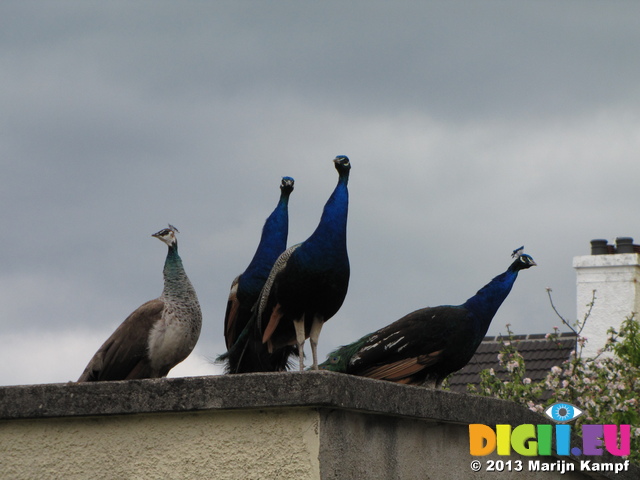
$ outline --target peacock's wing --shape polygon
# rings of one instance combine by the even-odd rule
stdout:
[[[467,320],[467,311],[461,307],[449,306],[423,308],[413,312],[372,334],[350,360],[347,371],[353,374],[399,382],[403,379],[411,377],[445,360],[455,346],[456,340],[464,330],[463,327]]]
[[[286,269],[289,260],[295,251],[302,244],[296,244],[283,252],[276,261],[262,290],[257,303],[257,317],[259,324],[258,326],[262,332],[262,342],[268,344],[282,317],[282,313],[277,295],[279,278]]]

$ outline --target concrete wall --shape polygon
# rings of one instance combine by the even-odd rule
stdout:
[[[596,299],[590,315],[582,334],[588,341],[583,352],[588,356],[595,356],[598,350],[604,346],[607,338],[607,330],[611,327],[617,328],[625,318],[633,312],[640,312],[640,255],[636,253],[623,254],[593,255],[574,257],[573,264],[576,271],[577,281],[577,318],[582,322],[589,308],[587,304],[591,301],[594,289],[596,293]]]
[[[558,472],[533,472],[528,469],[529,458],[514,454],[504,458],[494,454],[484,457],[477,457],[482,462],[483,472],[472,472],[470,462],[476,458],[469,455],[469,441],[468,426],[415,419],[331,410],[321,417],[321,468],[321,479],[392,479],[415,480],[446,480],[496,478],[515,478],[525,480],[558,478]],[[522,461],[523,471],[486,472],[488,461],[511,460],[514,470],[518,461]],[[562,478],[572,480],[589,478],[579,471],[562,474]],[[543,461],[553,463],[556,459],[546,459]]]
[[[220,412],[213,411],[175,414],[146,414],[123,416],[84,417],[12,421],[3,423],[0,429],[0,478],[13,479],[87,479],[193,479],[212,478],[230,480],[240,479],[277,478],[318,478],[318,414],[310,409],[279,409],[270,411],[255,410]]]
[[[558,478],[558,472],[529,472],[527,466],[528,459],[517,455],[478,457],[469,456],[468,423],[498,424],[549,423],[548,419],[512,403],[494,399],[400,385],[328,372],[278,373],[79,384],[59,384],[0,388],[0,478],[5,479],[238,479],[403,479]],[[599,476],[591,472],[569,472],[561,477],[569,479],[599,478],[640,479],[640,469],[633,467],[616,475]],[[523,472],[486,472],[488,460],[523,460]],[[471,460],[482,460],[483,470],[476,473],[469,468]],[[598,462],[620,462],[616,457],[604,456]],[[557,462],[555,457],[539,457],[545,463]],[[575,458],[561,458],[574,466]]]

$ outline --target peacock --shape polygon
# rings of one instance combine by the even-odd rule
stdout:
[[[174,226],[170,226],[152,235],[168,245],[168,252],[163,270],[164,280],[164,288],[160,297],[145,303],[128,316],[100,348],[93,357],[80,377],[79,382],[152,378],[164,377],[176,365],[184,360],[194,349],[200,334],[202,322],[202,314],[196,293],[184,270],[178,251],[176,233],[180,233]]]
[[[457,306],[448,305],[419,309],[349,345],[343,346],[328,355],[328,359],[320,365],[321,369],[414,385],[424,385],[437,388],[448,375],[462,368],[470,361],[483,339],[495,314],[510,292],[519,272],[536,265],[532,257],[522,252],[522,247],[512,252],[515,259],[506,271],[497,276],[464,303]]]
[[[257,327],[269,352],[276,355],[291,346],[297,347],[300,371],[304,371],[304,342],[309,337],[313,358],[313,368],[317,370],[317,343],[323,324],[339,310],[347,294],[350,272],[346,238],[348,209],[348,182],[351,165],[347,156],[337,156],[333,161],[339,176],[338,182],[332,194],[326,203],[318,226],[308,239],[284,251],[275,262],[257,303]]]
[[[225,315],[224,331],[227,353],[219,358],[220,361],[227,361],[226,369],[227,373],[238,373],[285,370],[291,347],[284,349],[281,355],[270,355],[261,340],[261,336],[249,328],[242,334],[252,316],[253,308],[277,258],[286,248],[288,232],[288,204],[290,195],[294,188],[294,178],[283,176],[280,187],[280,197],[277,205],[265,222],[258,247],[249,265],[243,273],[234,279],[232,283]]]

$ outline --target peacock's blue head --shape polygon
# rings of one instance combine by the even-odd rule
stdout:
[[[163,229],[158,232],[154,233],[152,236],[157,238],[163,242],[170,247],[176,245],[177,243],[176,233],[179,233],[179,230],[175,227],[169,223],[168,228]]]
[[[286,177],[282,177],[281,185],[280,187],[281,191],[285,192],[286,193],[290,193],[293,191],[294,187],[294,180],[292,177],[284,176]]]
[[[337,169],[339,173],[348,173],[351,167],[350,162],[348,157],[343,155],[339,155],[333,160],[336,168]]]
[[[512,265],[514,269],[519,270],[527,269],[533,266],[536,266],[537,264],[530,255],[524,254],[525,253],[520,253],[517,258]]]

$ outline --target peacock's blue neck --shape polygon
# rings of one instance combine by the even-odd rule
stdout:
[[[304,243],[301,248],[308,249],[312,249],[317,252],[329,250],[336,251],[342,250],[346,251],[346,235],[349,197],[347,185],[348,183],[348,174],[342,174],[332,194],[326,203],[319,223],[316,229],[310,237]]]
[[[249,291],[254,291],[257,295],[268,276],[272,266],[278,257],[286,248],[288,233],[288,194],[283,193],[275,209],[265,222],[259,244],[253,258],[245,271],[242,275],[242,288]]]
[[[510,267],[508,270],[492,279],[488,284],[483,287],[472,297],[467,300],[462,306],[474,314],[485,329],[483,335],[484,335],[497,311],[510,292],[513,285],[517,277],[518,272]]]

